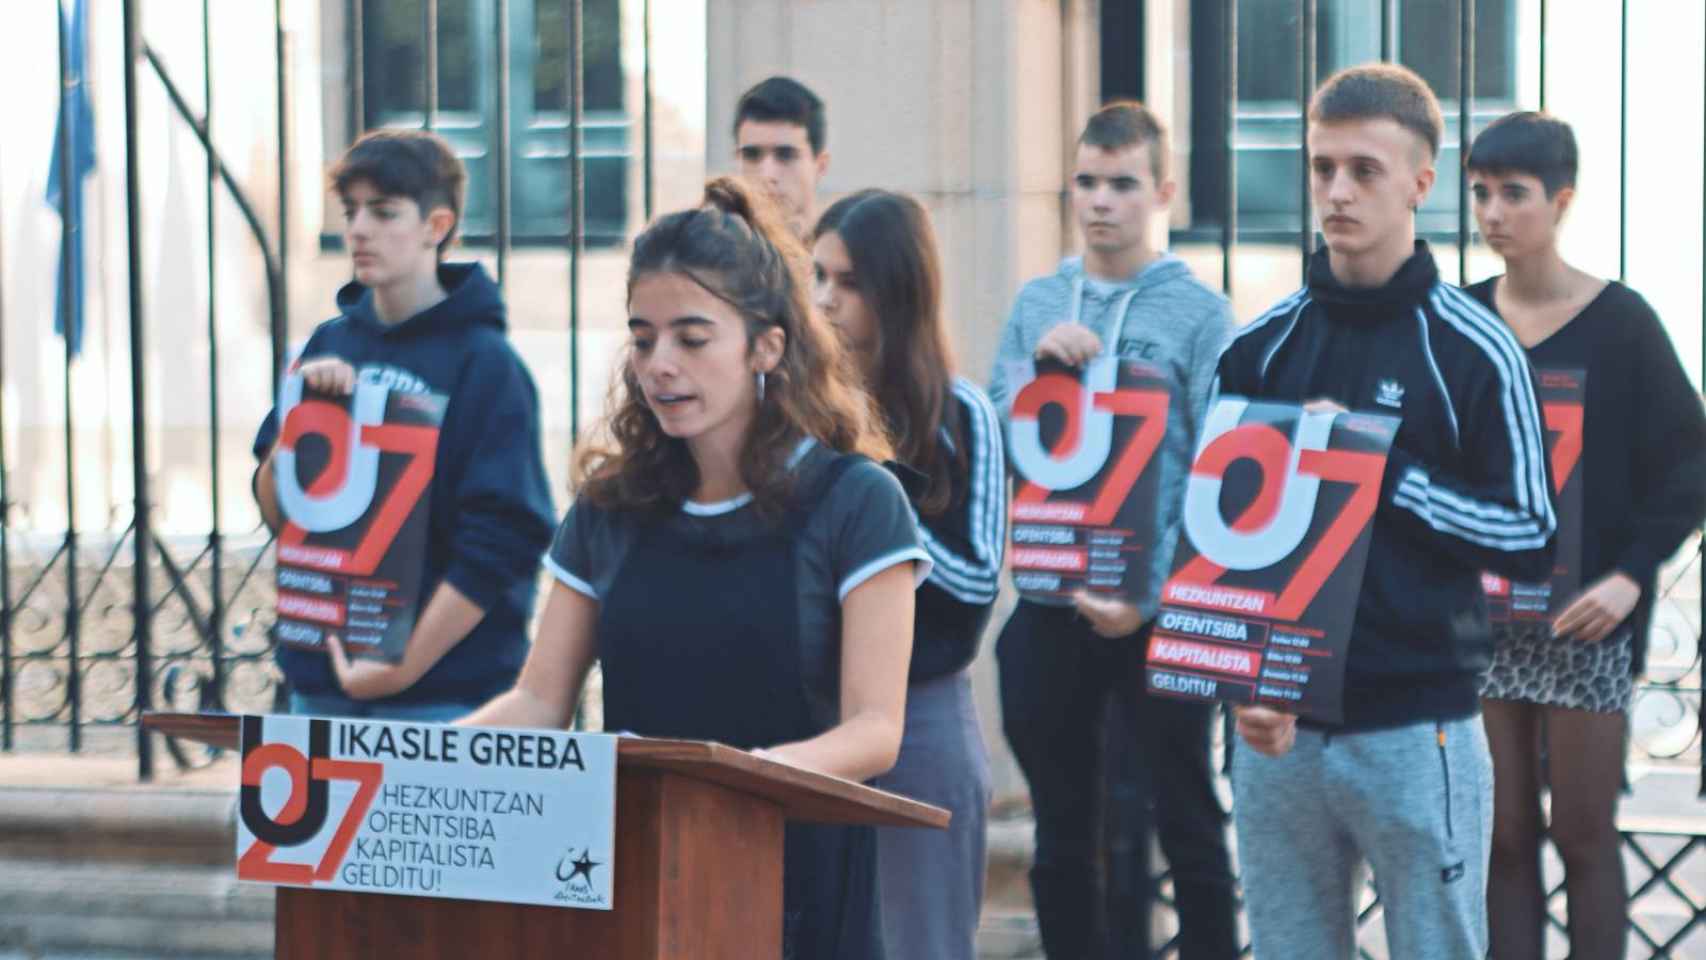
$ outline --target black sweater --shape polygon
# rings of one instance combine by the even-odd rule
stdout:
[[[909,675],[911,683],[921,683],[960,671],[973,660],[997,595],[1006,536],[1006,474],[1002,430],[990,401],[979,388],[962,378],[956,378],[945,416],[954,427],[944,426],[938,440],[952,451],[958,435],[967,446],[966,471],[952,476],[950,504],[940,515],[919,519],[920,537],[933,562],[932,572],[917,592],[913,651]]]
[[[1535,369],[1587,369],[1582,465],[1583,499],[1581,575],[1584,588],[1613,571],[1621,571],[1641,585],[1642,598],[1631,617],[1635,636],[1645,638],[1655,596],[1657,569],[1706,517],[1706,414],[1657,315],[1639,294],[1613,281],[1574,318],[1527,353]],[[1467,288],[1477,300],[1492,308],[1496,277]],[[1646,643],[1635,643],[1633,662],[1637,674],[1644,666]]]
[[[1326,397],[1347,407],[1402,417],[1384,479],[1346,661],[1343,726],[1353,731],[1473,715],[1478,710],[1477,677],[1491,660],[1491,635],[1479,574],[1487,569],[1518,580],[1542,580],[1551,571],[1555,520],[1540,416],[1528,364],[1516,339],[1499,319],[1456,287],[1442,283],[1426,243],[1417,242],[1415,253],[1383,288],[1346,288],[1333,278],[1325,249],[1312,256],[1308,286],[1241,330],[1221,357],[1219,389],[1224,393],[1296,403]]]

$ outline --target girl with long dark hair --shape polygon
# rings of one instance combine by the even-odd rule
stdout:
[[[863,190],[827,208],[814,230],[816,301],[852,353],[894,442],[896,457],[920,474],[914,495],[921,536],[935,566],[917,598],[904,737],[897,766],[876,785],[950,809],[954,815],[947,832],[894,828],[878,830],[885,939],[891,960],[973,960],[983,884],[986,814],[990,792],[989,772],[967,672],[996,597],[1005,535],[1005,471],[1000,427],[994,409],[981,389],[955,374],[941,311],[941,278],[936,244],[925,209],[909,196],[880,190]]]
[[[725,177],[707,185],[703,207],[663,216],[636,239],[628,280],[629,346],[600,439],[578,453],[576,498],[545,561],[555,580],[519,684],[468,719],[471,723],[558,727],[568,724],[593,660],[602,663],[605,728],[653,736],[715,740],[848,780],[867,780],[891,768],[901,741],[916,584],[929,570],[900,482],[876,462],[891,452],[832,330],[809,308],[806,253],[763,201],[739,182]],[[789,825],[785,844],[783,956],[800,960],[868,960],[882,957],[874,834],[869,827]]]

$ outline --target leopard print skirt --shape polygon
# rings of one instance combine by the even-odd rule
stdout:
[[[1553,639],[1549,623],[1495,625],[1493,661],[1481,681],[1481,697],[1596,712],[1627,712],[1631,701],[1633,688],[1632,661],[1632,629],[1626,625],[1597,643]]]

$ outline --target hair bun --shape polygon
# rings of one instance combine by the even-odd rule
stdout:
[[[803,244],[789,228],[778,205],[768,194],[743,179],[726,175],[711,179],[706,184],[703,197],[703,208],[716,210],[743,223],[755,238],[760,240],[774,257],[773,261],[787,276],[784,282],[805,285],[810,275],[810,256]]]
[[[745,183],[731,176],[721,176],[708,181],[704,188],[703,205],[740,218],[755,227],[757,214],[754,208],[751,190]]]

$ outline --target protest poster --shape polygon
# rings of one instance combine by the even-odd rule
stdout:
[[[616,737],[611,735],[298,716],[244,716],[241,720],[241,779],[236,854],[238,880],[299,887],[610,910],[614,886]]]
[[[1585,437],[1584,410],[1586,395],[1586,371],[1581,369],[1542,369],[1536,371],[1536,392],[1546,430],[1557,521],[1555,564],[1552,576],[1544,583],[1515,582],[1488,571],[1481,575],[1491,623],[1527,623],[1548,621],[1560,614],[1581,587],[1583,488],[1581,457]]]
[[[1171,382],[1159,366],[1105,355],[1077,369],[1046,360],[1012,365],[1009,374],[1015,390],[1009,426],[1009,462],[1015,474],[1015,493],[1010,508],[1011,563],[1015,585],[1026,598],[1060,600],[1083,588],[1129,598],[1139,589],[1148,551],[1153,548],[1155,507],[1160,481],[1154,455],[1165,433],[1172,396]]]
[[[1343,671],[1386,461],[1399,421],[1384,415],[1303,410],[1300,406],[1227,396],[1212,406],[1187,484],[1177,548],[1147,652],[1146,682],[1151,693],[1267,705],[1334,723],[1342,718]]]
[[[282,644],[323,649],[327,634],[336,634],[351,655],[399,661],[413,629],[421,592],[431,488],[439,430],[446,404],[444,395],[392,389],[383,381],[361,378],[350,395],[321,394],[308,389],[300,375],[292,372],[282,387],[279,407],[281,431],[273,459],[278,503],[284,522],[277,539],[277,638]]]

